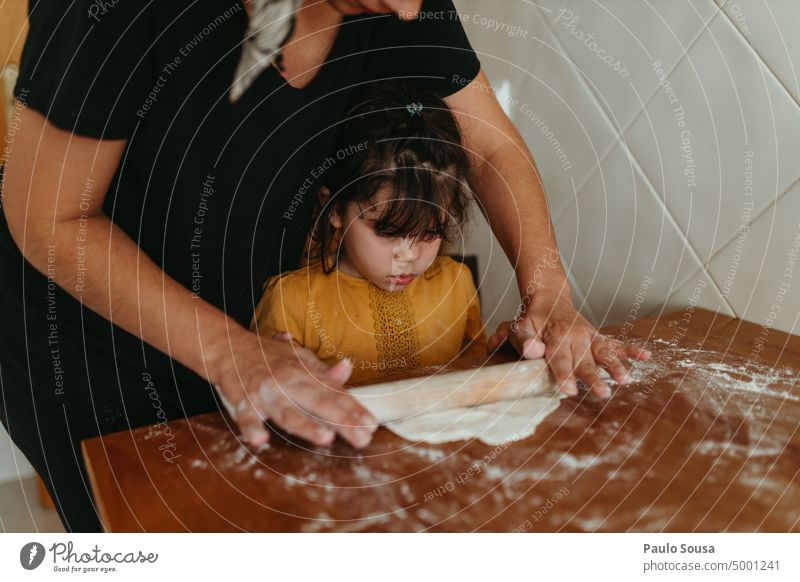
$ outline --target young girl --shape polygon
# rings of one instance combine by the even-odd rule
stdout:
[[[486,337],[481,320],[478,296],[468,267],[442,254],[448,245],[460,241],[469,202],[466,175],[468,163],[455,118],[442,99],[393,83],[372,87],[346,117],[339,130],[336,148],[323,170],[308,252],[308,267],[270,278],[253,316],[252,328],[269,337],[288,331],[292,340],[331,364],[346,356],[353,364],[352,381],[373,379],[407,369],[445,364],[468,348],[485,348]]]

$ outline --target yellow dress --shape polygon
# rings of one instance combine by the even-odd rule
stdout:
[[[375,379],[407,369],[447,364],[467,347],[485,346],[486,334],[481,320],[479,299],[468,267],[446,256],[439,256],[422,276],[418,277],[401,291],[392,292],[383,290],[367,281],[336,270],[327,276],[318,264],[271,278],[264,286],[265,291],[256,308],[250,328],[269,338],[277,332],[289,331],[296,343],[309,349],[325,362],[331,364],[346,356],[354,363],[351,381]]]

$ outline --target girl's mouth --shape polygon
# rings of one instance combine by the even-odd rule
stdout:
[[[394,284],[399,285],[408,285],[414,278],[414,274],[407,275],[395,276],[390,277],[390,281]]]

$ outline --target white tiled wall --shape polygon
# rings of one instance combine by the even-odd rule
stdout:
[[[508,113],[531,148],[542,176],[565,265],[569,270],[574,296],[584,315],[599,326],[626,320],[647,284],[641,317],[684,307],[697,292],[700,306],[800,334],[800,39],[800,2],[796,0],[507,0],[455,0],[469,36],[495,89],[499,91]],[[487,313],[491,325],[513,315],[519,300],[510,267],[483,225],[477,225],[473,246],[488,274],[483,291],[484,305],[501,305],[494,314]]]

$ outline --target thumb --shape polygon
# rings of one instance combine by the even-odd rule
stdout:
[[[525,359],[537,359],[544,356],[546,347],[536,331],[532,321],[530,319],[523,317],[512,326],[513,342],[520,355]]]
[[[353,368],[352,362],[346,357],[327,370],[325,374],[330,379],[339,384],[345,384],[352,374]]]
[[[273,340],[282,342],[291,343],[292,339],[292,336],[290,332],[285,331],[283,332],[279,332],[275,333],[272,337]]]

